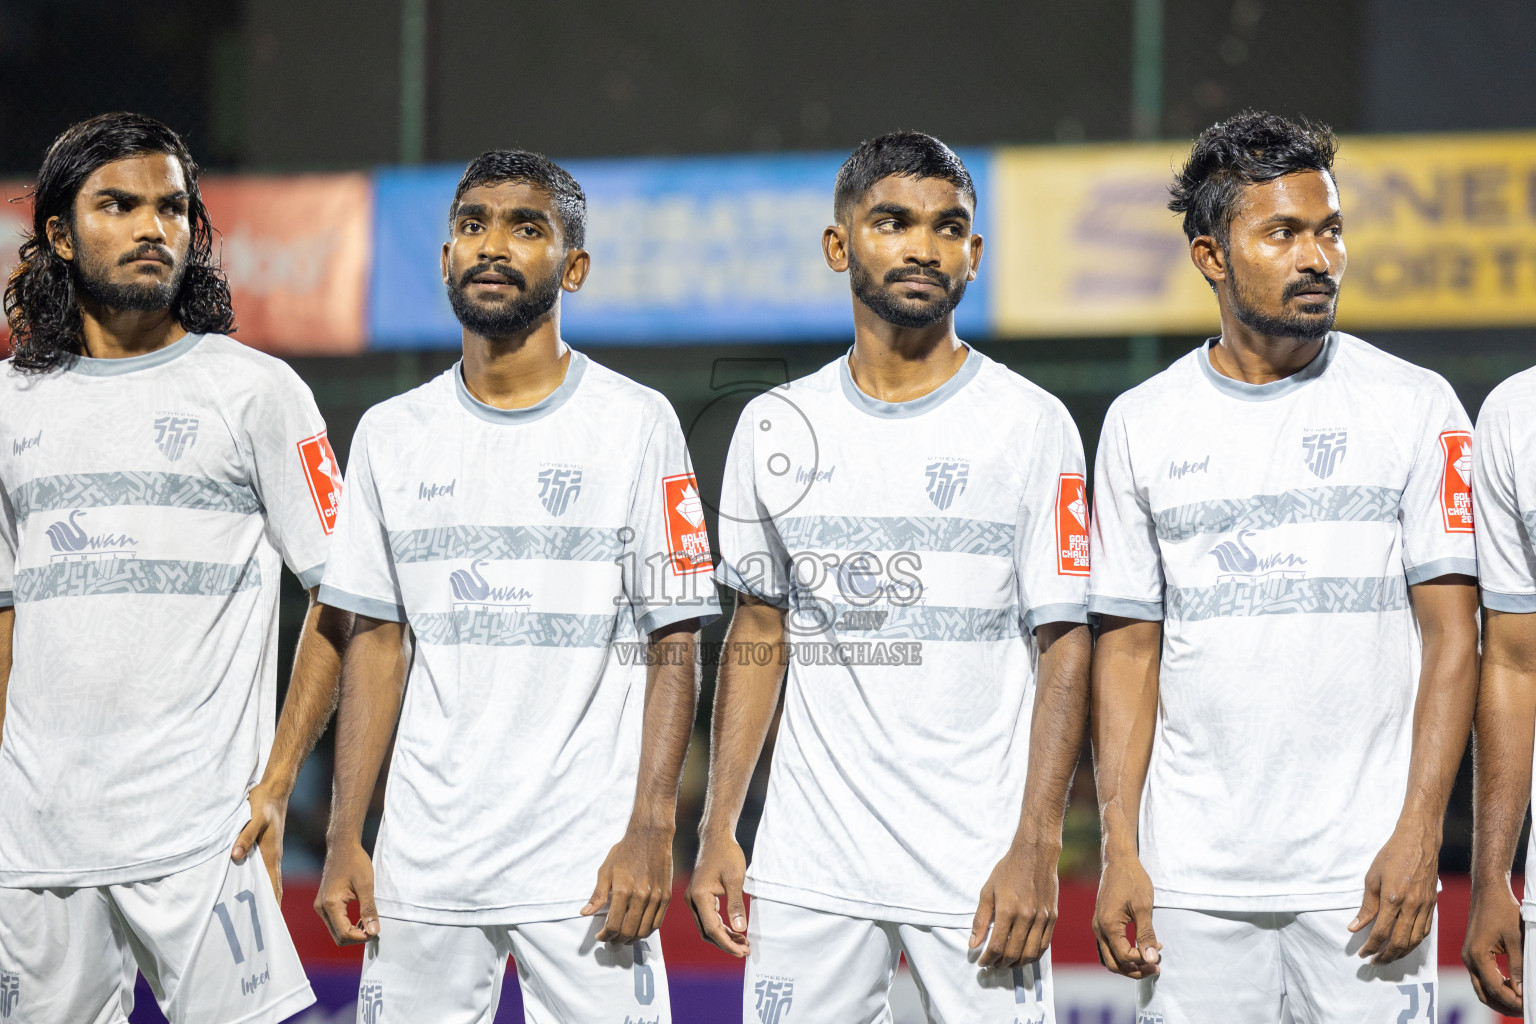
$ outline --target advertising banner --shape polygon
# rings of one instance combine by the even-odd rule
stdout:
[[[576,343],[604,344],[817,339],[852,335],[848,279],[827,269],[821,250],[822,231],[831,221],[833,182],[845,153],[738,157],[575,161],[565,164],[588,195],[587,249],[592,253],[592,271],[582,291],[563,300],[563,335]],[[448,228],[448,210],[462,167],[383,170],[377,175],[375,241],[370,329],[374,347],[458,346],[461,333],[446,300],[439,259]],[[956,316],[962,333],[985,334],[988,317],[986,268],[970,289]],[[979,230],[985,235],[989,209],[985,188],[988,154],[979,151],[962,153],[981,193]]]
[[[1336,165],[1348,258],[1341,295],[1339,325],[1345,329],[1510,326],[1536,323],[1536,134],[1344,137]],[[999,208],[994,255],[993,330],[1001,337],[1216,332],[1217,306],[1209,288],[1190,262],[1179,217],[1166,209],[1168,184],[1188,153],[1188,143],[999,149],[995,158],[994,188]]]

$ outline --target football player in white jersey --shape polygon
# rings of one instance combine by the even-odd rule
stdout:
[[[1531,976],[1536,944],[1530,936],[1536,925],[1536,892],[1527,880],[1523,904],[1513,896],[1510,883],[1512,863],[1532,791],[1533,724],[1536,720],[1536,463],[1536,370],[1524,370],[1493,390],[1479,412],[1475,436],[1473,477],[1479,578],[1485,617],[1482,664],[1475,728],[1475,814],[1472,906],[1462,956],[1481,1000],[1497,1011],[1536,1022],[1536,1003],[1523,1002],[1523,979]],[[1525,872],[1528,880],[1536,869],[1536,858],[1528,847]],[[1496,962],[1499,955],[1507,956],[1507,977]]]
[[[1103,618],[1094,664],[1094,728],[1105,859],[1094,928],[1106,967],[1139,979],[1140,1020],[1157,1024],[1279,1020],[1284,1002],[1295,1019],[1312,1022],[1433,1021],[1436,995],[1435,903],[1442,818],[1467,736],[1476,689],[1477,629],[1468,418],[1445,380],[1332,328],[1346,256],[1329,129],[1264,113],[1245,113],[1202,132],[1172,188],[1171,209],[1183,214],[1192,260],[1217,295],[1222,333],[1114,402],[1107,416],[1096,461],[1090,610]]]
[[[855,340],[848,354],[816,373],[756,397],[743,411],[729,454],[721,508],[721,582],[738,591],[715,699],[709,793],[689,900],[703,936],[747,962],[742,1020],[770,1024],[798,1019],[863,1024],[891,1020],[887,994],[902,953],[910,964],[930,1020],[1006,1024],[1055,1021],[1048,949],[1056,915],[1057,869],[1066,796],[1085,729],[1090,641],[1086,624],[1087,535],[1081,438],[1061,402],[956,337],[954,311],[981,262],[974,183],[959,157],[938,139],[901,131],[864,142],[839,172],[824,252],[831,269],[850,274]],[[788,660],[788,684],[750,870],[734,833],[777,704]]]
[[[278,581],[285,563],[313,593],[321,576],[341,483],[309,388],[286,365],[223,336],[234,325],[228,289],[215,262],[195,165],[178,136],[157,121],[133,114],[108,114],[72,126],[53,143],[38,174],[32,230],[5,295],[16,351],[0,373],[0,628],[12,655],[0,665],[0,1002],[9,1017],[39,1024],[115,1024],[132,1010],[135,963],[171,1022],[278,1022],[314,1001],[279,910],[283,821],[296,773],[333,710],[350,614],[310,603],[275,741]]]
[[[357,634],[345,659],[329,852],[317,907],[339,943],[368,941],[359,1000],[359,1021],[472,1024],[495,1016],[507,957],[515,956],[529,1024],[664,1024],[672,1019],[657,929],[670,899],[677,791],[697,701],[696,634],[719,613],[703,511],[680,426],[666,399],[571,350],[560,338],[560,292],[578,290],[588,275],[585,196],[570,174],[537,153],[494,150],[468,165],[450,206],[441,272],[463,332],[463,360],[437,379],[368,411],[354,436],[347,501],[320,600],[357,613]],[[397,721],[382,824],[371,862],[360,843],[363,819]]]

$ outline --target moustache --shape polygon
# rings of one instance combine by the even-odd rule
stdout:
[[[1303,291],[1322,290],[1329,297],[1336,296],[1338,289],[1338,283],[1329,275],[1317,275],[1293,282],[1287,286],[1282,294],[1282,302],[1287,302],[1299,296]]]
[[[483,273],[494,273],[502,277],[509,283],[514,285],[523,290],[527,290],[527,280],[521,272],[503,263],[480,263],[466,270],[459,279],[458,286],[462,290],[468,287],[473,277]]]
[[[175,259],[172,253],[166,247],[153,243],[144,243],[119,258],[119,265],[126,265],[135,261],[146,259],[157,260],[171,267],[175,267]]]
[[[887,272],[884,278],[884,283],[890,285],[906,281],[921,280],[933,283],[947,291],[951,283],[950,276],[936,269],[928,268],[909,269],[905,268],[897,268]]]

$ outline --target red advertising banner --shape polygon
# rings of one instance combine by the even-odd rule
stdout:
[[[23,181],[0,181],[0,288],[4,287],[19,260],[19,248],[31,227],[32,207],[30,196],[30,183]],[[10,354],[10,333],[8,324],[0,316],[0,359]]]
[[[341,355],[361,351],[365,344],[367,283],[371,246],[371,182],[365,174],[281,177],[206,178],[202,192],[216,231],[214,245],[230,281],[240,341],[265,351],[283,354]]]

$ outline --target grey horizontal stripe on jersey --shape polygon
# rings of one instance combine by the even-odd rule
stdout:
[[[21,485],[10,496],[18,521],[40,511],[126,506],[171,507],[248,514],[259,512],[262,506],[249,486],[182,474],[144,471],[116,471],[97,473],[56,475],[36,478]]]
[[[1529,613],[1536,612],[1536,594],[1508,594],[1484,589],[1481,594],[1484,607],[1490,610],[1513,613]],[[0,593],[0,604],[4,604],[4,595]]]
[[[614,636],[617,616],[562,613],[502,612],[484,608],[461,608],[448,613],[425,613],[413,616],[410,622],[413,631],[420,642],[438,645],[523,646],[577,648],[599,648],[609,646]]]
[[[1183,541],[1202,534],[1219,534],[1243,529],[1260,530],[1291,524],[1323,522],[1396,522],[1402,489],[1346,485],[1289,490],[1281,493],[1193,503],[1169,508],[1156,513],[1154,517],[1158,538],[1165,542]]]
[[[795,604],[788,627],[793,632],[815,627],[830,610],[830,620],[825,623],[845,639],[865,637],[871,640],[919,640],[965,642],[989,642],[1021,636],[1019,609],[1017,605],[1000,608],[951,607],[922,605],[901,606],[884,603],[859,607],[823,601],[814,606],[808,602]],[[868,616],[869,629],[836,628],[850,612],[856,617]]]
[[[259,587],[263,580],[255,558],[242,565],[195,561],[125,558],[102,558],[54,562],[45,567],[23,569],[16,573],[15,596],[18,603],[65,597],[138,594],[192,596],[222,596]]]
[[[952,517],[803,516],[777,519],[774,524],[789,552],[829,550],[852,551],[901,551],[976,554],[1012,558],[1016,524]]]
[[[323,584],[319,587],[318,602],[331,607],[338,608],[378,620],[403,623],[407,621],[407,615],[403,607],[394,603],[361,596]]]
[[[469,525],[391,532],[389,538],[396,563],[405,563],[468,559],[539,559],[569,561],[611,561],[619,557],[624,548],[618,530],[588,527],[540,526],[475,526]]]
[[[1406,577],[1400,575],[1392,577],[1323,577],[1307,579],[1279,579],[1251,582],[1230,581],[1212,586],[1195,588],[1169,588],[1166,599],[1167,619],[1199,622],[1215,618],[1308,613],[1361,613],[1403,610],[1409,607]]]
[[[1477,578],[1477,564],[1475,558],[1465,558],[1451,557],[1436,560],[1405,569],[1405,577],[1409,585],[1415,585],[1447,575],[1462,575]]]

